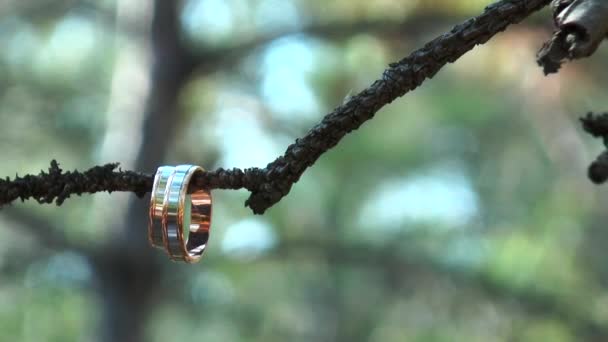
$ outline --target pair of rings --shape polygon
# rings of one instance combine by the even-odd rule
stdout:
[[[176,166],[162,166],[158,168],[154,180],[151,196],[149,214],[148,238],[151,245],[165,250],[172,260],[192,263],[199,260],[206,248],[210,233],[212,201],[210,191],[201,190],[188,194],[188,186],[192,176],[196,173],[205,171],[200,166],[190,165],[180,165]]]

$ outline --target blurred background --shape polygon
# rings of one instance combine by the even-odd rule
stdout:
[[[162,251],[147,246],[147,200],[126,192],[69,198],[61,207],[19,202],[0,210],[0,340],[5,341],[597,341],[608,341],[608,211],[608,190],[590,184],[585,169],[602,147],[581,131],[577,119],[587,111],[608,109],[608,50],[602,47],[592,58],[567,65],[556,75],[545,78],[535,62],[535,52],[551,32],[548,9],[511,28],[444,69],[416,90],[382,109],[378,115],[344,140],[307,171],[288,196],[260,217],[243,206],[248,191],[214,191],[214,216],[209,250],[200,264],[187,265],[170,262]],[[54,157],[66,171],[116,161],[124,168],[151,173],[161,164],[194,163],[211,170],[220,167],[264,167],[344,99],[371,84],[392,63],[467,18],[480,13],[489,0],[331,0],[194,0],[182,1],[108,0],[0,1],[0,138],[0,176],[40,172]]]

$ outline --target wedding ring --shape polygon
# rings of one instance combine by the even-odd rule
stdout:
[[[204,252],[209,238],[212,203],[210,191],[199,190],[190,194],[186,194],[190,180],[195,173],[205,171],[201,167],[193,165],[180,165],[174,168],[174,173],[169,177],[162,207],[162,229],[164,246],[171,259],[192,263],[198,261]]]
[[[155,176],[151,193],[149,214],[148,237],[149,242],[153,247],[164,248],[162,225],[163,214],[162,216],[164,199],[167,191],[167,184],[169,179],[175,172],[175,168],[171,166],[162,166],[157,169]]]

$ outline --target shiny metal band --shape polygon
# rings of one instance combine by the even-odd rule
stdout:
[[[162,218],[163,204],[167,189],[167,185],[169,178],[175,173],[175,168],[171,166],[162,166],[158,168],[155,176],[151,193],[149,214],[148,237],[149,242],[153,247],[164,248],[162,225]]]
[[[162,208],[162,229],[164,246],[171,259],[183,261],[190,263],[198,261],[203,253],[209,238],[211,215],[211,196],[208,191],[200,190],[191,194],[187,194],[188,185],[194,173],[204,171],[201,167],[193,165],[180,165],[175,167],[173,175],[168,180]]]

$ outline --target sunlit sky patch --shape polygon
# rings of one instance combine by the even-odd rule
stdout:
[[[314,70],[316,62],[315,49],[315,41],[302,35],[292,35],[275,41],[265,48],[261,57],[260,79],[261,97],[276,118],[294,120],[316,118],[319,111],[319,105],[316,97],[307,80],[307,76]],[[249,3],[238,0],[227,1],[217,0],[189,0],[182,13],[182,21],[185,31],[196,40],[212,44],[225,43],[236,31],[249,24],[240,22],[243,11],[253,13],[251,24],[262,32],[294,29],[300,26],[300,22],[297,9],[292,1],[266,0],[262,1],[255,6]]]
[[[258,167],[263,167],[276,158],[282,151],[285,147],[278,143],[276,138],[269,134],[262,126],[261,121],[258,114],[259,108],[252,103],[246,101],[236,102],[231,100],[227,101],[220,100],[218,104],[219,110],[215,113],[216,120],[215,133],[221,154],[219,165],[222,167],[239,167],[243,168],[255,166]]]
[[[423,173],[416,174],[399,179],[387,180],[380,184],[375,192],[370,195],[360,212],[359,225],[366,230],[369,230],[369,221],[373,220],[375,229],[396,230],[409,229],[408,224],[423,223],[430,223],[439,229],[447,229],[461,226],[473,218],[478,211],[478,198],[467,177],[460,168],[440,166]]]
[[[192,0],[186,2],[182,16],[182,21],[186,31],[195,37],[207,40],[219,39],[227,35],[231,32],[233,25],[233,15],[229,5],[226,1],[220,0]]]
[[[227,227],[221,245],[222,251],[229,255],[241,258],[247,258],[254,257],[262,253],[275,246],[277,242],[277,237],[271,225],[266,221],[259,218],[248,218],[242,220]]]
[[[307,80],[307,75],[315,68],[315,55],[311,46],[314,42],[301,35],[295,35],[278,40],[269,46],[264,53],[262,67],[262,97],[278,119],[292,120],[300,118],[315,118],[319,111],[319,104]]]
[[[243,0],[189,0],[184,7],[181,17],[182,24],[185,32],[195,40],[213,44],[226,43],[226,39],[239,31],[246,30],[247,25],[253,25],[256,31],[261,33],[282,30],[294,29],[300,26],[300,17],[294,2],[289,0],[262,0],[256,4]]]

